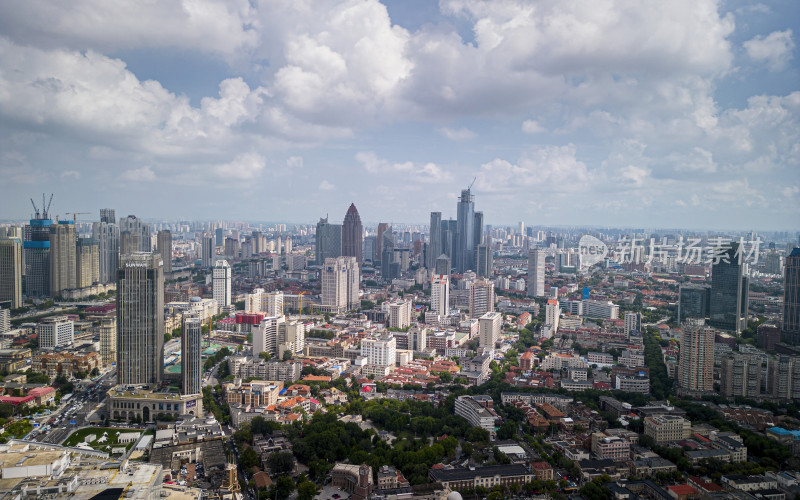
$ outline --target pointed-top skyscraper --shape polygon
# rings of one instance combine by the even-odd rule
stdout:
[[[350,256],[355,257],[359,265],[363,265],[363,256],[362,252],[363,240],[363,230],[361,220],[358,211],[352,202],[343,221],[342,230],[342,256]]]

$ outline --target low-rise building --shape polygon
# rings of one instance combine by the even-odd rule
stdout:
[[[490,396],[484,395],[474,395],[472,396],[461,396],[456,399],[455,404],[455,414],[463,417],[474,427],[479,427],[485,429],[489,434],[491,440],[495,439],[495,427],[498,425],[499,417],[493,408],[493,401]]]
[[[646,417],[644,420],[644,433],[652,438],[658,443],[664,443],[688,438],[691,434],[691,422],[681,417],[673,415],[656,415],[658,416]]]
[[[521,464],[510,464],[508,465],[498,465],[470,468],[454,468],[450,469],[438,468],[432,468],[429,473],[430,479],[452,490],[465,489],[474,489],[480,486],[489,489],[495,486],[509,486],[513,484],[521,485],[533,480],[534,474],[529,471],[527,467]]]
[[[101,365],[100,355],[96,352],[80,353],[76,354],[65,352],[56,352],[52,353],[40,353],[33,358],[30,369],[36,372],[45,374],[54,380],[59,374],[71,379],[76,374],[81,372],[87,374]]]
[[[182,415],[203,416],[203,403],[201,394],[186,395],[170,392],[160,392],[156,389],[145,386],[117,386],[110,389],[107,394],[107,408],[111,419],[127,421],[137,418],[146,422],[155,420],[161,414],[177,418]]]

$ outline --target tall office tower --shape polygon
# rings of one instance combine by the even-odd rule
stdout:
[[[761,393],[762,371],[761,361],[755,357],[744,356],[736,354],[730,354],[723,357],[721,361],[720,382],[720,395],[727,397],[734,397],[738,396],[750,398],[755,397],[759,397]]]
[[[291,235],[287,235],[284,241],[284,253],[289,255],[292,251],[293,245],[293,241]]]
[[[333,312],[341,312],[355,308],[360,305],[359,294],[359,282],[360,278],[358,265],[354,257],[342,257],[326,259],[323,265],[321,280],[321,305]]]
[[[336,258],[342,256],[342,225],[336,224],[330,224],[327,217],[317,222],[315,241],[316,247],[316,261],[317,265],[323,265],[326,259],[331,258]]]
[[[391,232],[390,226],[386,223],[382,222],[378,224],[376,233],[377,243],[377,247],[376,254],[378,259],[382,259],[383,253],[383,236],[387,229]]]
[[[100,222],[110,224],[116,224],[115,210],[110,208],[104,208],[100,210]]]
[[[123,243],[126,245],[126,253],[141,252],[151,252],[151,229],[149,224],[138,218],[134,215],[130,215],[124,218],[120,218],[119,227],[121,238],[123,233],[127,232],[131,233],[129,246],[126,242],[121,242],[121,254]],[[138,248],[133,246],[138,244]]]
[[[715,332],[713,328],[707,327],[702,319],[686,319],[684,324],[683,339],[680,345],[679,366],[677,377],[679,386],[687,391],[696,392],[713,390],[713,378],[715,339]]]
[[[164,320],[164,285],[163,264],[159,254],[135,253],[120,257],[120,266],[117,272],[117,357],[118,385],[156,384],[161,383],[163,368]]]
[[[433,270],[436,263],[436,259],[442,252],[442,235],[441,212],[431,212],[430,216],[429,237],[428,248],[426,254],[426,268]]]
[[[442,316],[446,316],[450,314],[449,303],[449,275],[441,275],[433,274],[431,278],[431,303],[430,301],[431,310]]]
[[[283,242],[281,236],[278,236],[275,241],[275,251],[278,255],[282,255],[284,253],[283,250]]]
[[[494,311],[494,283],[485,279],[481,278],[472,283],[469,294],[469,313],[471,318],[479,318],[485,313]]]
[[[301,321],[295,320],[287,320],[286,322],[279,324],[277,346],[275,356],[283,357],[285,351],[289,351],[293,354],[302,353],[305,343],[306,324]]]
[[[66,316],[51,316],[53,317],[44,318],[36,327],[37,340],[41,349],[49,350],[70,345],[74,343],[74,322]]]
[[[77,288],[76,263],[76,233],[73,221],[59,221],[58,223],[50,226],[50,297],[59,297],[64,290]]]
[[[212,267],[214,265],[215,255],[215,250],[213,236],[208,233],[204,233],[201,238],[201,266],[205,269]]]
[[[121,231],[119,238],[119,256],[132,254],[140,251],[141,246],[139,233],[128,231]]]
[[[76,288],[86,288],[99,281],[99,248],[96,242],[90,237],[82,237],[77,239],[76,258]]]
[[[794,248],[785,261],[784,274],[785,280],[783,314],[782,341],[791,345],[800,345],[800,248]]]
[[[119,226],[115,223],[113,218],[107,223],[107,219],[92,223],[92,237],[98,243],[100,283],[112,283],[116,278],[116,271],[118,267],[120,248],[120,235]],[[104,219],[103,210],[110,210],[111,213],[105,215],[113,217],[113,209],[102,209],[101,212],[101,219]]]
[[[450,276],[452,268],[451,260],[446,254],[442,254],[436,258],[434,270],[435,274]]]
[[[4,231],[0,230],[2,233],[0,236],[0,303],[8,302],[11,309],[21,308],[23,304],[22,291],[22,260],[23,244],[21,239],[17,237],[8,237]]]
[[[265,249],[261,247],[261,238],[262,234],[258,231],[251,231],[251,237],[252,251],[253,255],[257,255],[265,251]]]
[[[525,224],[522,220],[518,224],[519,234],[524,235],[526,235],[526,231]],[[529,230],[532,228],[528,228]]]
[[[476,272],[478,276],[487,278],[493,276],[493,253],[490,245],[483,243],[477,246],[476,257]]]
[[[215,229],[215,246],[219,247],[223,246],[224,236],[224,232],[223,228],[220,227]]]
[[[545,275],[545,253],[537,249],[532,249],[528,255],[528,272],[527,295],[530,297],[541,297],[545,295],[544,279]]]
[[[278,337],[280,326],[286,321],[284,316],[270,316],[264,317],[260,324],[253,328],[253,356],[258,357],[260,353],[265,352],[274,356],[277,350],[278,342]]]
[[[451,263],[455,263],[455,249],[457,238],[456,239],[457,225],[457,221],[450,219],[451,220],[442,221],[442,253],[446,255],[451,259]]]
[[[477,246],[483,243],[484,229],[483,215],[484,215],[482,211],[476,211],[474,214],[474,229],[473,233],[474,241],[474,247],[477,248]]]
[[[679,290],[679,297],[677,311],[676,310],[677,322],[679,325],[688,318],[705,319],[709,317],[709,306],[711,294],[711,287],[708,285],[694,284],[681,284]]]
[[[462,273],[473,268],[475,244],[474,237],[474,199],[469,188],[462,191],[457,206],[457,222],[455,240],[455,251],[454,260],[456,272]]]
[[[383,251],[383,255],[380,261],[381,263],[381,276],[383,280],[387,282],[400,277],[401,271],[401,265],[397,258],[399,257],[399,253],[395,253],[394,249],[390,247],[386,247]]]
[[[739,244],[734,242],[721,249],[716,249],[715,254],[722,256],[718,263],[712,265],[711,288],[709,321],[710,326],[739,334],[747,325],[748,295],[748,279],[743,274],[743,266],[740,260],[739,249]]]
[[[102,362],[105,366],[111,366],[117,362],[117,323],[115,317],[101,319],[99,328],[100,340],[100,354]]]
[[[377,251],[377,236],[371,235],[364,238],[363,249],[362,254],[365,260],[368,260],[373,263],[377,262],[379,258],[376,253]]]
[[[362,252],[363,238],[363,230],[360,216],[354,204],[352,202],[348,209],[342,225],[342,256],[350,256],[355,257],[359,265],[363,265],[363,256]]]
[[[642,332],[641,325],[642,315],[638,312],[625,312],[624,317],[624,331],[627,338],[631,337],[630,336],[631,332],[637,331]]]
[[[234,259],[238,257],[240,252],[240,244],[238,239],[230,237],[226,237],[224,245],[224,255],[231,259]]]
[[[157,249],[162,259],[164,272],[168,273],[172,271],[172,233],[168,230],[160,230],[157,234]]]
[[[216,300],[219,307],[225,307],[230,306],[232,302],[231,293],[231,278],[232,280],[231,268],[226,260],[220,260],[215,263],[212,274],[212,278],[213,298]]]
[[[50,227],[53,221],[48,218],[47,210],[40,211],[37,209],[35,215],[24,228],[23,253],[23,273],[25,277],[24,290],[25,295],[41,297],[49,295],[50,291]]]
[[[202,350],[201,346],[202,336],[202,323],[199,317],[184,316],[183,321],[181,339],[181,362],[182,394],[187,395],[197,394],[201,393],[202,365],[201,361],[202,355]]]
[[[485,347],[494,348],[496,343],[499,339],[502,323],[502,314],[498,312],[487,312],[479,317],[479,347]]]

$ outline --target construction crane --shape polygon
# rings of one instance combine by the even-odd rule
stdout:
[[[302,318],[303,306],[303,295],[307,293],[308,292],[304,291],[298,294],[299,306],[299,314],[300,318]]]
[[[45,192],[42,195],[42,210],[40,211],[37,207],[35,203],[32,198],[30,200],[33,206],[35,213],[35,219],[48,219],[48,214],[53,197],[52,192],[49,200],[45,205]]]
[[[69,215],[73,215],[73,221],[76,225],[77,223],[77,215],[82,215],[84,214],[89,215],[92,213],[90,212],[67,212],[64,214]]]
[[[477,177],[474,177],[472,182],[470,184],[467,189],[470,190],[471,190],[471,188],[474,184],[475,180],[476,182]]]

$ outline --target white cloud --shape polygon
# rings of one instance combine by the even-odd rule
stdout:
[[[124,180],[138,182],[148,182],[156,180],[156,176],[154,172],[150,166],[144,166],[136,169],[127,170],[122,173],[122,179]]]
[[[529,134],[536,134],[541,133],[546,131],[537,121],[533,120],[525,120],[522,124],[522,132]]]
[[[302,168],[304,164],[303,157],[299,156],[291,156],[286,160],[286,165],[289,169],[293,169]]]
[[[257,178],[266,165],[266,159],[259,154],[253,153],[238,155],[234,160],[228,163],[214,166],[213,170],[219,177],[238,180],[251,180]]]
[[[409,162],[393,163],[387,160],[379,158],[373,151],[361,152],[356,154],[355,159],[362,164],[367,171],[376,174],[401,174],[406,177],[415,182],[430,183],[438,183],[448,181],[452,179],[452,175],[446,170],[440,166],[432,162],[422,163]]]
[[[69,171],[64,171],[60,176],[61,180],[65,180],[72,179],[76,180],[80,179],[81,175],[79,171],[73,170],[67,170]]]
[[[792,37],[793,33],[791,29],[781,31],[774,31],[765,37],[760,35],[743,43],[743,46],[749,57],[755,61],[767,64],[770,69],[774,71],[783,69],[788,62],[793,58],[793,52],[795,45]]]
[[[476,133],[466,128],[453,129],[451,128],[443,127],[438,130],[443,136],[450,140],[455,141],[463,141],[475,138],[477,135]]]
[[[324,191],[328,191],[333,190],[337,187],[326,180],[323,180],[319,185],[318,189]]]
[[[782,195],[786,198],[791,198],[797,196],[800,192],[800,187],[796,186],[790,186],[784,187],[781,191]]]
[[[629,165],[622,170],[621,175],[623,179],[637,187],[643,186],[645,180],[650,174],[650,170],[642,167],[638,167],[633,165]]]

